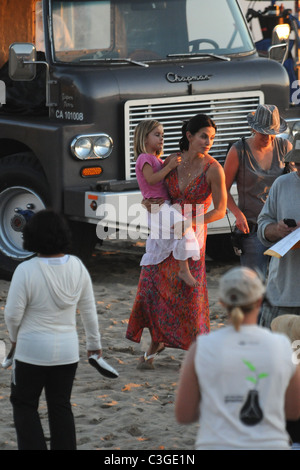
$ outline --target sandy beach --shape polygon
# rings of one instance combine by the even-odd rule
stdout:
[[[136,450],[166,451],[193,450],[197,424],[185,426],[177,424],[174,415],[174,402],[180,367],[186,353],[180,350],[166,349],[155,361],[155,370],[137,370],[136,366],[139,358],[149,343],[149,335],[146,329],[140,344],[132,343],[125,338],[126,329],[132,305],[135,297],[140,271],[139,263],[144,249],[142,242],[104,241],[102,246],[97,245],[89,269],[93,282],[103,346],[103,356],[119,373],[119,377],[115,379],[105,378],[89,365],[86,358],[84,333],[80,319],[78,319],[78,330],[80,341],[80,360],[72,396],[72,402],[76,425],[78,450]],[[0,450],[17,450],[17,446],[11,407],[9,399],[11,371],[0,368]],[[217,299],[218,277],[232,265],[219,263],[208,259],[206,265],[210,307],[211,329],[220,328],[226,323],[224,313]],[[0,280],[0,340],[4,340],[9,348],[9,343],[4,321],[3,311],[10,282]],[[48,436],[46,403],[43,397],[40,403],[40,412],[46,436]]]

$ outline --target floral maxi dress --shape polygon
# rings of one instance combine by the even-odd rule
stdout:
[[[178,276],[179,265],[172,255],[158,265],[143,266],[141,272],[135,300],[130,317],[126,334],[126,338],[135,342],[140,342],[144,327],[148,328],[154,342],[162,342],[166,347],[177,348],[187,350],[198,334],[208,334],[210,326],[205,264],[205,246],[207,231],[206,225],[204,225],[197,236],[201,248],[199,260],[189,259],[190,271],[197,281],[197,287],[188,287]],[[184,191],[180,193],[177,170],[171,171],[166,179],[167,185],[172,204],[178,203],[182,208],[187,204],[192,204],[193,216],[197,207],[201,206],[206,214],[212,200],[211,189],[207,182],[206,175],[209,166],[213,164],[213,160],[205,166],[204,171],[189,184]]]

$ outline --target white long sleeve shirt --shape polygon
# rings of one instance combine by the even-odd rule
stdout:
[[[51,258],[45,259],[36,257],[19,265],[15,271],[11,282],[4,313],[6,323],[11,341],[16,342],[15,360],[37,365],[59,365],[79,362],[79,345],[76,324],[77,309],[79,310],[86,335],[86,350],[96,350],[101,349],[101,342],[96,307],[91,279],[87,270],[81,261],[74,256],[67,256],[64,261],[60,258]]]

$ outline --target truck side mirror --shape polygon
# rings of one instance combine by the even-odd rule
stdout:
[[[19,81],[21,80],[26,81],[30,81],[34,79],[36,75],[36,66],[34,63],[36,60],[36,49],[34,45],[29,43],[12,43],[9,48],[9,76],[12,80]]]
[[[272,34],[272,44],[268,51],[270,59],[274,60],[283,64],[287,57],[288,52],[289,48],[290,26],[287,24],[279,24],[274,27]]]

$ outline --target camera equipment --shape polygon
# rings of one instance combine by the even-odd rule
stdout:
[[[233,231],[232,229],[231,236],[231,240],[234,251],[237,256],[241,256],[242,252],[243,254],[242,243],[242,239],[247,237],[248,235],[248,233],[241,232],[236,226]]]

